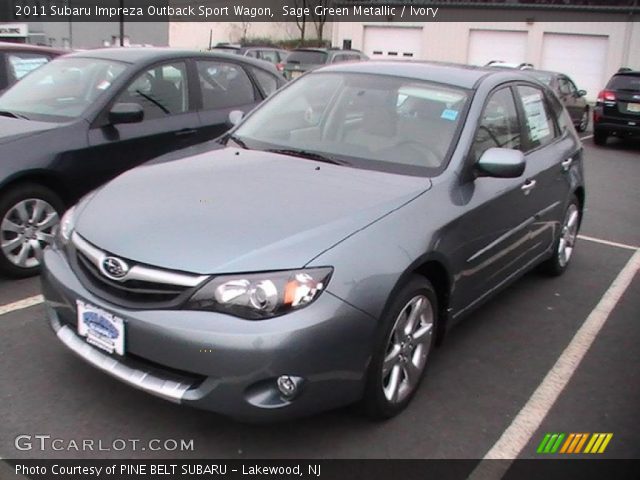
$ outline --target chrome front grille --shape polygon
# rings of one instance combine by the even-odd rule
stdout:
[[[71,255],[72,264],[81,281],[87,289],[97,296],[115,304],[131,308],[177,308],[188,298],[192,295],[201,284],[207,280],[208,276],[177,272],[141,264],[130,260],[117,257],[96,247],[74,232],[72,236],[73,251]],[[116,271],[121,275],[117,278],[109,273],[104,263],[110,259],[114,259],[127,268]]]

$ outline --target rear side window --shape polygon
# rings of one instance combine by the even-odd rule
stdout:
[[[483,153],[490,148],[505,148],[519,150],[521,149],[521,131],[514,99],[510,88],[506,87],[494,92],[491,96],[484,109],[474,142],[472,151],[475,161],[479,160]]]
[[[203,109],[207,110],[229,108],[251,104],[255,102],[255,94],[253,85],[247,74],[240,66],[228,63],[217,61],[209,61],[197,60],[197,65],[198,75],[202,93]]]
[[[528,150],[532,150],[546,145],[552,142],[555,137],[555,126],[543,92],[538,88],[526,86],[518,86],[517,90],[522,103],[525,116],[525,131],[527,136]]]
[[[607,86],[607,89],[614,90],[640,91],[640,75],[617,75],[612,78]]]
[[[252,73],[265,95],[270,95],[277,90],[278,84],[276,78],[271,74],[259,68],[254,67],[250,67]]]
[[[279,62],[279,58],[277,52],[276,52],[272,50],[264,50],[258,52],[258,58],[262,60],[268,61],[275,64]]]
[[[50,58],[49,56],[40,54],[15,52],[7,55],[8,64],[11,76],[16,80],[19,80],[32,71],[49,62]]]

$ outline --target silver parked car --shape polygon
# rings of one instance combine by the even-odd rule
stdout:
[[[332,66],[313,71],[279,91],[213,145],[160,159],[124,174],[88,196],[64,216],[55,246],[45,251],[42,279],[48,318],[60,342],[90,364],[132,386],[170,400],[245,419],[278,419],[304,415],[359,401],[371,416],[384,419],[404,410],[417,390],[435,344],[449,327],[502,288],[538,264],[554,275],[562,274],[571,259],[584,205],[582,147],[565,109],[548,89],[520,72],[420,63],[365,62]]]

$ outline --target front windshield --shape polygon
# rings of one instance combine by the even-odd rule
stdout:
[[[89,58],[59,58],[32,72],[4,93],[0,98],[0,111],[22,118],[33,120],[57,122],[69,121],[82,115],[96,100],[100,96],[110,89],[114,81],[128,66],[120,62]]]
[[[445,164],[469,97],[468,91],[459,88],[410,79],[379,75],[344,73],[324,73],[320,72],[303,77],[279,93],[250,116],[233,134],[239,143],[249,148],[268,150],[284,150],[308,153],[298,155],[318,160],[321,154],[327,160],[356,167],[425,175],[433,174]]]

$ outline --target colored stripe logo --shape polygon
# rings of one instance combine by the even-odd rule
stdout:
[[[537,454],[578,454],[582,453],[587,454],[603,454],[613,436],[613,433],[571,433],[567,434],[563,433],[547,433],[540,443],[537,449]]]

